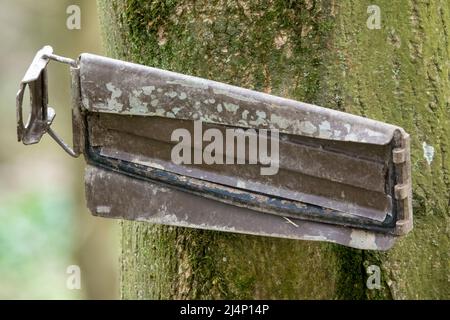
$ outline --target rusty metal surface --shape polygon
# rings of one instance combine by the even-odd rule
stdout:
[[[72,80],[73,150],[53,135],[50,126],[37,130],[42,134],[49,133],[67,151],[73,155],[83,153],[88,164],[86,171],[86,195],[89,208],[94,215],[206,229],[297,239],[327,241],[363,249],[388,250],[398,237],[412,230],[412,211],[409,136],[399,127],[353,115],[216,82],[84,53],[75,61],[46,52],[35,59],[21,86],[22,94],[18,94],[18,106],[22,104],[23,86],[32,84],[44,88],[35,100],[45,113],[49,110],[46,99],[45,68],[48,59],[70,64]],[[171,132],[182,127],[193,134],[199,119],[205,129],[214,129],[222,133],[229,128],[255,128],[254,135],[265,129],[279,129],[276,139],[279,149],[278,174],[267,176],[260,174],[261,164],[197,164],[193,165],[175,164],[171,159],[171,150],[175,143],[171,139]],[[193,149],[204,149],[203,143],[193,145]],[[19,127],[23,137],[26,126]]]

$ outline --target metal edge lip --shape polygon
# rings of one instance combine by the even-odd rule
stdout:
[[[308,115],[312,114],[324,118],[323,122],[338,123],[344,126],[351,123],[352,132],[343,137],[330,137],[325,139],[330,140],[356,142],[383,145],[390,143],[396,130],[405,131],[400,127],[355,115],[289,99],[275,96],[214,81],[155,68],[86,53],[82,53],[79,58],[79,63],[81,67],[81,82],[88,81],[86,73],[96,63],[111,64],[122,70],[128,68],[142,72],[154,77],[158,77],[172,83],[177,82],[181,85],[203,90],[228,92],[231,96],[244,96],[254,101],[266,103],[272,114],[276,116],[293,112],[294,114],[289,114],[289,118],[300,121],[308,120]],[[269,120],[270,127],[256,124],[247,125],[226,119],[215,121],[207,116],[200,120],[204,122],[226,125],[259,129],[277,129],[283,133],[308,136],[316,138],[321,138],[316,134],[310,134],[294,128],[286,128]],[[144,112],[136,112],[128,110],[120,110],[104,108],[88,103],[87,95],[82,84],[82,102],[85,109],[93,112],[116,113],[143,116],[165,116],[149,110]],[[184,116],[177,116],[177,118],[187,120],[196,120],[192,113]],[[251,110],[251,105],[245,107]],[[212,110],[207,112],[216,112]]]

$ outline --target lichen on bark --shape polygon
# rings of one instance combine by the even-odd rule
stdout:
[[[122,222],[122,298],[356,298],[360,299],[397,298],[450,298],[449,226],[450,162],[448,157],[450,122],[449,44],[450,10],[447,1],[376,1],[381,10],[381,29],[370,30],[367,26],[369,1],[306,0],[302,1],[273,0],[237,1],[216,0],[178,1],[98,0],[105,46],[110,56],[183,73],[199,76],[374,118],[402,126],[412,135],[415,230],[388,252],[380,253],[351,249],[332,244],[267,238],[153,225],[135,222]],[[382,289],[369,291],[366,286],[366,268],[372,264],[380,265],[382,272]],[[434,147],[434,156],[430,165],[423,154],[423,142]]]

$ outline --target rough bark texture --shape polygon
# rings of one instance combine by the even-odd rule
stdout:
[[[355,250],[332,244],[274,239],[151,225],[144,223],[122,222],[122,298],[354,298],[367,299],[390,298],[450,298],[450,220],[449,216],[450,168],[450,62],[450,9],[448,1],[376,0],[381,10],[381,30],[372,30],[367,27],[369,1],[291,1],[273,0],[243,1],[99,0],[105,45],[110,56],[180,72],[199,76],[374,118],[404,127],[412,135],[412,153],[415,230],[388,252],[382,253]],[[382,271],[382,289],[369,291],[366,286],[366,267],[373,264],[380,266]]]

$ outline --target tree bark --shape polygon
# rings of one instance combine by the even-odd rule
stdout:
[[[122,222],[122,298],[186,298],[201,299],[206,298],[357,299],[450,298],[450,222],[449,213],[450,175],[449,171],[450,103],[449,57],[450,6],[448,1],[377,0],[381,16],[381,29],[371,29],[366,22],[372,13],[367,13],[372,1],[305,0],[301,1],[276,0],[234,1],[116,0],[112,1],[98,0],[105,44],[109,56],[170,70],[190,74],[377,119],[404,127],[412,136],[413,201],[415,227],[412,233],[400,241],[388,252],[371,252],[325,243],[276,239],[153,225],[135,222]],[[368,290],[366,267],[377,264],[381,269],[381,290]]]

